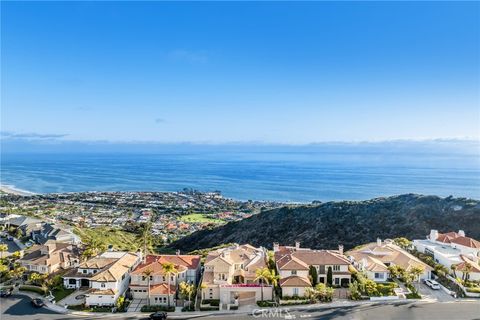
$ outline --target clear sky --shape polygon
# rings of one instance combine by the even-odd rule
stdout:
[[[2,138],[31,139],[183,142],[252,142],[298,144],[327,141],[370,141],[397,139],[480,138],[479,57],[480,6],[478,2],[459,3],[437,2],[387,2],[247,3],[77,2],[1,2]]]

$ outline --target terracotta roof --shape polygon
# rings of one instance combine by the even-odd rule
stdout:
[[[186,266],[176,264],[170,259],[164,259],[163,256],[149,256],[150,258],[144,263],[142,263],[135,268],[130,274],[142,275],[145,271],[150,270],[153,272],[153,275],[165,275],[164,270],[162,264],[167,263],[173,263],[178,273],[186,272],[187,268]]]
[[[291,270],[293,266],[292,260],[301,262],[300,266],[304,269],[308,269],[308,266],[315,265],[351,265],[350,261],[344,256],[337,251],[331,250],[314,250],[302,248],[298,249],[294,247],[280,247],[279,251],[275,252],[275,260],[279,269],[284,270]]]
[[[309,279],[303,277],[297,276],[290,276],[279,280],[279,283],[281,287],[311,287],[311,283]]]
[[[461,245],[467,247],[473,248],[480,249],[480,241],[478,241],[474,239],[469,237],[465,237],[461,236],[462,237],[457,237],[451,240],[451,243],[453,243]]]
[[[164,295],[168,294],[168,284],[163,283],[157,285],[151,286],[151,294],[160,294]],[[170,294],[173,295],[176,293],[176,289],[175,286],[171,285],[170,286]]]
[[[463,271],[462,272],[466,270],[466,266],[467,264],[471,266],[471,270],[470,272],[480,273],[480,265],[476,262],[463,255],[460,256],[463,261],[463,262],[456,265],[456,269],[459,271]]]

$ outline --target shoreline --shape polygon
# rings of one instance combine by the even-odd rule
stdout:
[[[29,196],[37,194],[26,190],[19,189],[12,185],[0,184],[0,191],[5,193],[10,194],[22,196]]]

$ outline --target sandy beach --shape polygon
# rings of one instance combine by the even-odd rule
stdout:
[[[27,196],[35,194],[34,193],[24,190],[18,189],[13,186],[9,185],[0,185],[0,191],[5,193],[23,196]]]

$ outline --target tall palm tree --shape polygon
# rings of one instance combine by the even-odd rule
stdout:
[[[149,269],[147,269],[142,272],[142,275],[146,277],[147,279],[148,286],[147,291],[147,305],[150,306],[150,302],[151,288],[151,282],[150,278],[153,273],[153,270]]]
[[[167,262],[161,264],[164,273],[167,277],[167,285],[168,283],[167,292],[167,299],[168,307],[170,307],[170,293],[171,277],[172,275],[176,275],[178,272],[178,271],[173,263]]]
[[[144,258],[143,256],[144,262],[146,261],[146,257],[148,253],[148,245],[151,241],[151,233],[152,223],[150,222],[146,222],[143,226],[142,232],[141,235],[143,243],[143,252]]]
[[[0,258],[3,259],[3,253],[8,251],[8,246],[5,244],[0,244]]]
[[[259,281],[262,283],[261,288],[261,301],[264,301],[264,294],[263,283],[268,283],[272,275],[270,271],[267,267],[263,267],[265,268],[260,268],[256,270],[256,279],[255,277],[254,281]]]
[[[419,266],[415,266],[417,267],[413,267],[410,272],[412,275],[414,280],[418,282],[418,280],[421,274],[423,274],[424,270],[425,269]]]

